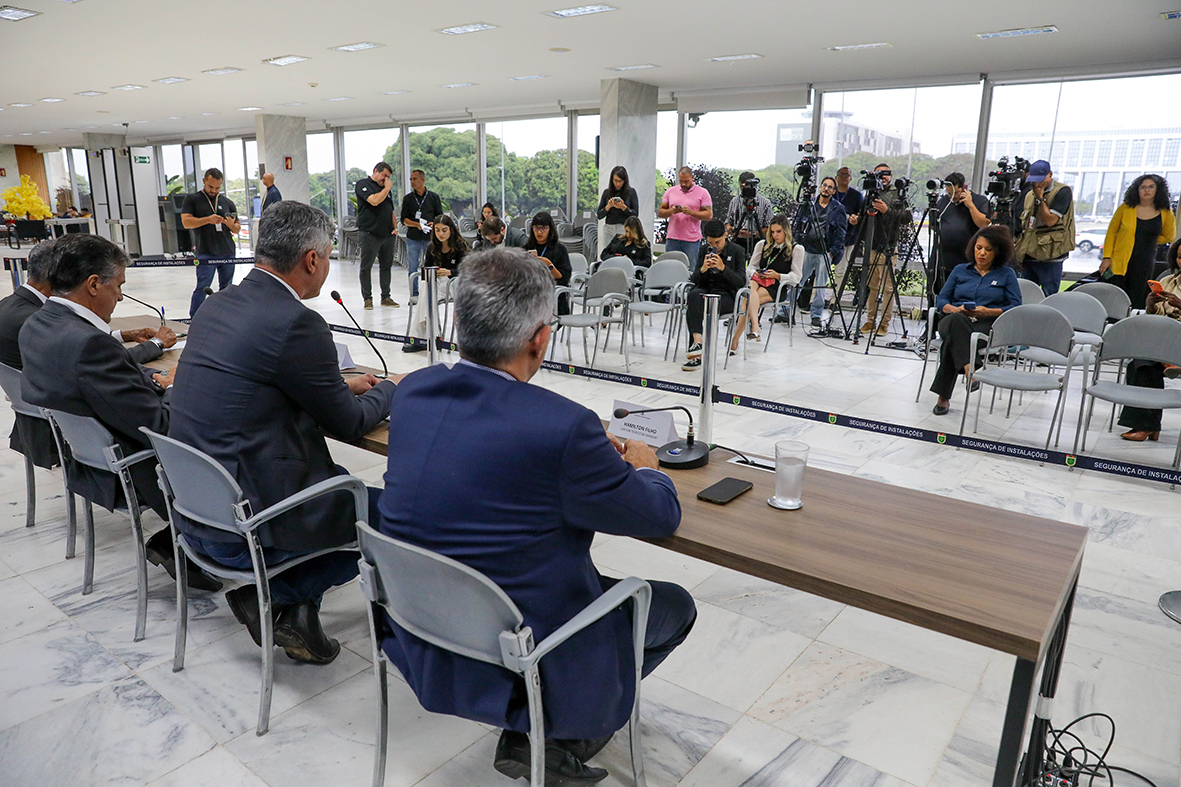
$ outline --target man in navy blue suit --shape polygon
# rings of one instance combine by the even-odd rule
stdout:
[[[661,538],[675,533],[682,515],[673,482],[659,470],[653,449],[640,441],[620,441],[607,434],[594,412],[551,391],[527,383],[541,366],[550,338],[555,298],[552,278],[540,261],[514,249],[498,248],[476,254],[464,263],[463,282],[455,306],[461,360],[454,367],[436,366],[406,376],[391,409],[390,443],[414,448],[390,453],[376,526],[381,532],[456,559],[488,575],[516,603],[539,642],[615,583],[598,572],[589,555],[594,532]],[[547,739],[547,784],[593,784],[608,775],[605,770],[584,765],[628,719],[634,698],[634,660],[627,604],[556,648],[541,664]],[[427,710],[463,716],[504,728],[493,763],[504,775],[529,777],[528,715],[523,681],[505,669],[457,655],[428,644],[387,620],[383,647]],[[686,638],[697,616],[692,597],[677,585],[654,581],[642,669],[646,676]]]

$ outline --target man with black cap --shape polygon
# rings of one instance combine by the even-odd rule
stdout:
[[[1050,164],[1043,159],[1032,163],[1026,178],[1026,184],[1030,187],[1025,196],[1021,220],[1022,232],[1016,246],[1016,259],[1021,264],[1023,276],[1039,285],[1047,296],[1058,292],[1061,284],[1064,260],[1074,248],[1075,229],[1073,199],[1070,187],[1054,180]]]

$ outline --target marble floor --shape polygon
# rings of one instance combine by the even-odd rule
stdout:
[[[354,583],[332,591],[324,600],[323,623],[346,647],[330,667],[299,666],[277,653],[271,732],[257,738],[258,651],[218,594],[193,593],[186,669],[171,672],[175,592],[164,572],[150,569],[147,638],[134,644],[134,555],[125,518],[99,512],[94,593],[81,596],[82,560],[64,560],[64,501],[59,474],[37,470],[38,524],[25,529],[23,468],[18,454],[0,451],[0,786],[163,785],[283,786],[368,783],[372,764],[374,683],[362,596]],[[700,618],[689,640],[645,682],[642,715],[646,766],[652,787],[927,787],[989,785],[1013,662],[1011,657],[621,537],[599,537],[592,554],[605,573],[671,580],[692,590]],[[1086,713],[1107,712],[1118,725],[1108,762],[1138,771],[1162,787],[1178,787],[1181,747],[1181,629],[1155,608],[1159,593],[1181,586],[1181,498],[1163,485],[1009,459],[722,405],[716,408],[713,441],[766,454],[778,439],[799,438],[811,445],[814,466],[1085,526],[1090,534],[1053,720],[1059,727]],[[957,429],[962,400],[943,418],[931,415],[932,393],[914,403],[920,364],[911,353],[795,337],[793,347],[779,325],[770,346],[754,342],[717,377],[724,391],[934,429]],[[391,680],[390,749],[386,785],[445,787],[510,784],[490,767],[497,732],[482,725],[424,712],[401,679]],[[694,404],[686,397],[541,371],[535,381],[606,415],[616,399],[647,405]],[[980,416],[980,435],[1026,444],[1042,443],[1053,406],[1050,396],[1032,396]],[[128,269],[126,293],[183,314],[194,282],[188,269]],[[1161,465],[1171,461],[1181,417],[1167,414],[1160,444],[1123,444],[1097,411],[1091,438],[1103,456]],[[336,263],[324,292],[339,288],[366,328],[405,333],[407,308],[361,311],[354,264]],[[700,378],[663,359],[659,325],[648,330],[648,348],[633,351],[633,372],[661,379],[698,383]],[[370,484],[381,484],[382,457],[333,442],[335,459]],[[593,761],[612,772],[606,785],[630,785],[626,740],[615,740]],[[379,343],[392,370],[410,371],[426,364],[425,354],[403,355],[395,344]],[[1101,721],[1089,721],[1075,728],[1091,746],[1101,746],[1109,732]],[[341,335],[359,364],[381,365],[361,338]],[[335,324],[348,320],[324,294],[308,304]],[[1072,386],[1063,440],[1070,445],[1079,392]],[[623,369],[615,336],[598,365]],[[406,303],[405,275],[396,268],[394,299]],[[124,300],[115,316],[148,313]],[[10,428],[9,408],[0,408],[0,430]],[[1115,774],[1118,785],[1138,784],[1132,776]],[[148,513],[148,530],[163,525]]]

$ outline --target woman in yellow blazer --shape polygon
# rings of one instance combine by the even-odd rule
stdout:
[[[1159,175],[1146,174],[1139,177],[1128,187],[1123,204],[1118,206],[1107,230],[1104,246],[1104,255],[1100,268],[1101,273],[1111,272],[1110,282],[1119,286],[1128,294],[1133,309],[1145,309],[1148,290],[1147,282],[1153,271],[1157,245],[1171,243],[1175,233],[1175,221],[1170,209],[1170,199],[1167,184]]]

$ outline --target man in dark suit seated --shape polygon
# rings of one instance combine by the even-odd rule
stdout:
[[[376,529],[463,562],[494,580],[520,609],[537,642],[541,641],[615,583],[599,573],[589,557],[594,532],[645,537],[667,537],[679,527],[681,512],[673,482],[658,468],[653,449],[639,441],[620,441],[607,434],[594,412],[549,390],[527,384],[540,367],[549,343],[555,296],[552,277],[540,261],[512,248],[480,252],[464,261],[464,283],[455,302],[460,360],[453,368],[439,365],[410,374],[401,385],[391,412],[390,444],[419,447],[414,451],[390,451]],[[628,676],[635,674],[628,604],[562,644],[541,662],[547,741],[547,783],[592,784],[608,775],[605,770],[584,765],[628,719],[634,698]],[[522,681],[504,668],[462,657],[423,642],[387,619],[382,646],[427,710],[460,716],[503,727],[494,765],[505,775],[529,774],[528,713]],[[642,669],[646,676],[686,637],[697,615],[691,596],[677,585],[654,581]]]
[[[36,244],[30,251],[26,260],[27,281],[13,293],[0,301],[0,362],[17,370],[24,368],[19,347],[19,333],[26,320],[42,307],[51,294],[48,273],[54,241],[48,240]],[[58,465],[57,448],[47,420],[17,413],[9,447],[23,454],[27,454],[36,466],[48,469]],[[111,332],[123,342],[140,342],[128,350],[133,360],[139,363],[146,363],[159,357],[164,349],[175,345],[176,337],[171,329],[163,327],[157,331],[147,328]]]
[[[286,200],[266,210],[260,221],[255,268],[239,283],[208,299],[193,319],[174,391],[170,436],[204,452],[220,462],[240,486],[256,513],[314,484],[347,471],[332,461],[323,432],[345,442],[355,442],[387,417],[396,385],[368,374],[342,379],[332,335],[324,318],[300,302],[318,295],[328,273],[333,225],[321,210]],[[317,615],[323,592],[358,575],[356,552],[335,552],[309,560],[275,576],[269,582],[275,620],[274,639],[292,659],[321,665],[333,661],[339,652],[339,643],[324,633]],[[351,495],[339,492],[313,500],[272,520],[257,531],[267,564],[356,541],[354,509]],[[176,523],[198,549],[217,562],[236,568],[252,567],[246,542],[237,536],[182,519]],[[226,593],[228,605],[259,645],[261,640],[256,588],[247,584]],[[371,490],[373,505],[379,490]]]
[[[44,305],[26,320],[19,334],[19,350],[23,361],[22,394],[28,404],[97,419],[110,431],[125,456],[150,447],[139,426],[166,434],[170,417],[166,390],[175,376],[156,374],[138,365],[111,332],[108,323],[121,294],[128,257],[117,245],[95,235],[78,234],[55,240],[47,277],[52,294]],[[67,460],[67,488],[109,511],[125,503],[121,484],[114,474]],[[166,520],[166,506],[155,472],[155,462],[141,461],[129,470],[139,499]],[[146,542],[147,559],[175,576],[174,555],[167,527]],[[196,589],[218,590],[222,584],[190,564],[189,585]]]

